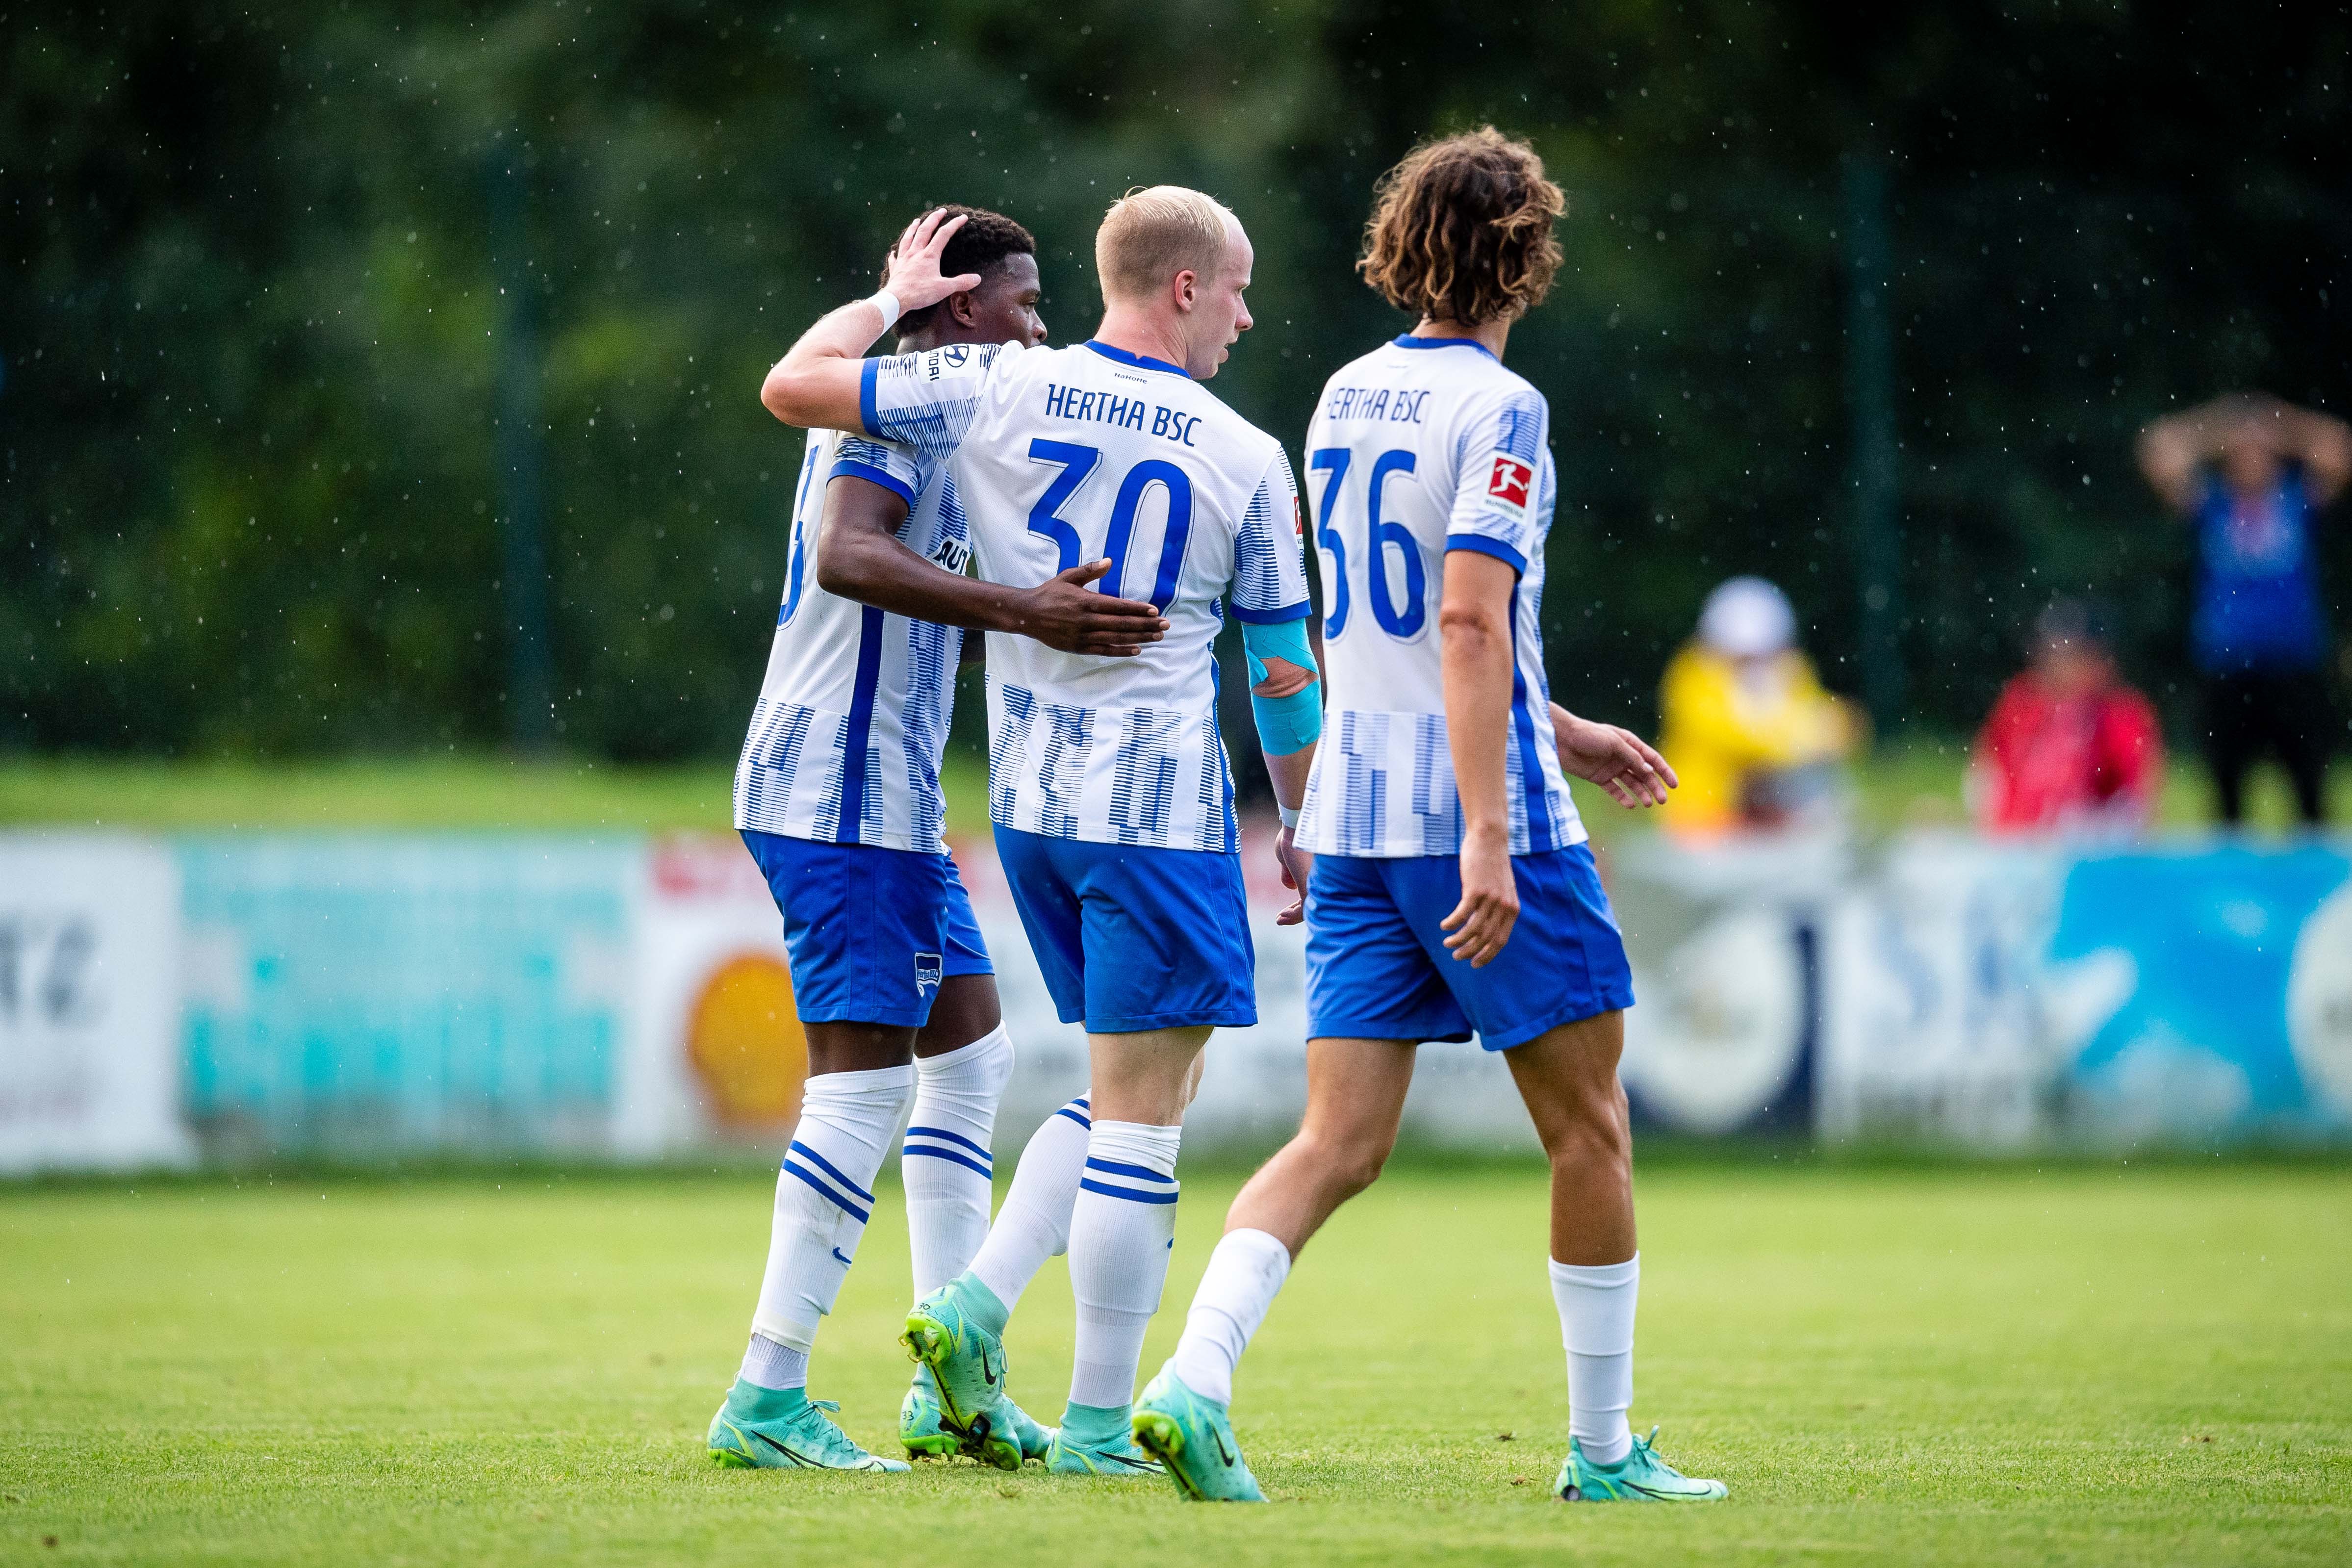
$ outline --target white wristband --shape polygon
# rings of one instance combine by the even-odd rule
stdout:
[[[1295,828],[1299,821],[1300,810],[1282,805],[1277,801],[1277,809],[1282,826]]]
[[[886,288],[864,301],[877,308],[882,318],[883,331],[887,332],[894,327],[903,313],[903,308],[894,294]]]

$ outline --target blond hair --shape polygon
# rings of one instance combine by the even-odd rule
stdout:
[[[1201,192],[1173,184],[1131,189],[1109,208],[1096,237],[1096,260],[1105,300],[1150,298],[1179,271],[1191,270],[1204,279],[1215,272],[1225,256],[1230,210]]]
[[[1543,301],[1562,256],[1551,229],[1565,209],[1564,193],[1545,176],[1542,162],[1532,147],[1487,126],[1417,147],[1376,184],[1376,205],[1367,227],[1365,253],[1358,266],[1366,281],[1393,305],[1428,320],[1474,326],[1496,319],[1514,320]]]

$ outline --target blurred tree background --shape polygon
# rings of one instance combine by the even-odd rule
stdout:
[[[1513,339],[1513,363],[1550,395],[1563,500],[1551,543],[1548,647],[1557,691],[1570,705],[1647,721],[1658,672],[1715,581],[1758,570],[1790,588],[1832,685],[1875,694],[1930,734],[1972,727],[2052,592],[2093,593],[2119,612],[2126,660],[2185,741],[2187,540],[2139,486],[2129,442],[2147,417],[2239,385],[2345,411],[2349,22],[2344,5],[2171,5],[2099,0],[1865,9],[1705,0],[1490,10],[1314,0],[1047,8],[1000,0],[751,7],[716,3],[223,6],[137,2],[16,10],[5,30],[0,153],[10,219],[0,280],[0,746],[202,754],[394,753],[538,743],[613,759],[725,757],[739,745],[772,624],[799,442],[757,405],[761,374],[814,314],[870,288],[882,247],[921,205],[955,199],[1003,208],[1040,234],[1055,338],[1092,326],[1091,231],[1103,206],[1131,184],[1191,183],[1232,203],[1257,241],[1256,325],[1214,387],[1296,448],[1322,377],[1402,324],[1350,272],[1372,178],[1422,135],[1486,121],[1533,137],[1571,197],[1559,288]],[[1885,418],[1893,488],[1875,531],[1859,522],[1872,469],[1853,432]],[[2352,526],[2322,530],[2337,621],[2352,578]],[[1891,354],[1874,372],[1853,331],[1874,310]]]

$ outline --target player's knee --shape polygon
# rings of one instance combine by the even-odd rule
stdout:
[[[1612,1079],[1605,1085],[1597,1084],[1565,1099],[1545,1130],[1545,1148],[1552,1167],[1589,1168],[1594,1162],[1621,1162],[1630,1159],[1631,1142],[1627,1106],[1622,1089]]]
[[[1203,1079],[1206,1062],[1205,1052],[1194,1057],[1186,1075],[1181,1090],[1181,1109],[1188,1109],[1196,1098]]]
[[[1389,1151],[1386,1147],[1356,1148],[1348,1152],[1337,1166],[1340,1184],[1350,1197],[1367,1189],[1376,1182],[1382,1173]]]
[[[1309,1133],[1300,1140],[1318,1184],[1342,1202],[1368,1188],[1380,1178],[1391,1146],[1390,1142],[1335,1138]]]
[[[1350,1140],[1343,1164],[1351,1194],[1368,1188],[1379,1179],[1394,1147],[1395,1132],[1391,1127],[1385,1134],[1369,1133]]]

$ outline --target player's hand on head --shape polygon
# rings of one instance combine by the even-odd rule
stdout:
[[[949,240],[968,221],[963,215],[947,216],[944,209],[935,209],[910,224],[887,258],[886,286],[898,299],[902,309],[910,311],[925,308],[957,293],[977,288],[982,280],[979,274],[941,275],[941,258]]]
[[[1483,967],[1502,951],[1515,925],[1519,906],[1507,835],[1465,835],[1459,858],[1463,895],[1455,909],[1439,923],[1449,933],[1444,940],[1454,959],[1468,961],[1474,968]]]
[[[1664,804],[1679,779],[1664,757],[1640,737],[1620,727],[1580,719],[1554,705],[1555,738],[1563,772],[1602,787],[1621,806],[1633,810]]]
[[[1296,845],[1296,828],[1286,825],[1279,831],[1276,849],[1283,886],[1295,891],[1299,895],[1291,904],[1277,914],[1276,923],[1279,927],[1303,923],[1306,890],[1313,864],[1313,853]]]
[[[1024,595],[1026,602],[1022,633],[1059,651],[1101,657],[1130,658],[1164,637],[1169,624],[1151,604],[1109,596],[1092,586],[1110,570],[1111,561],[1103,558],[1068,569]]]

